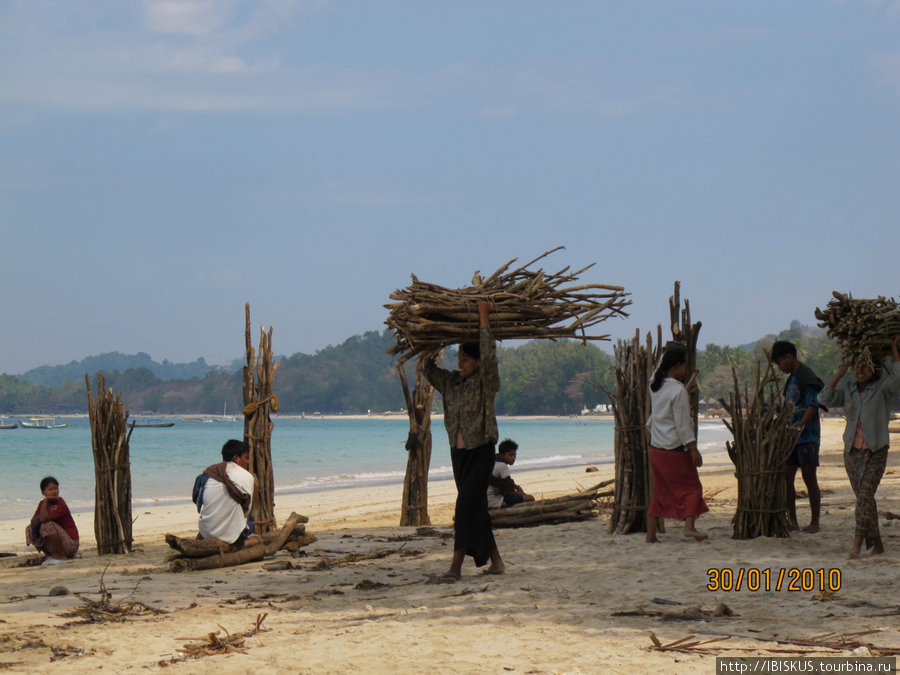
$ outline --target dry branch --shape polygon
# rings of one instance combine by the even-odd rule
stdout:
[[[843,294],[836,291],[824,310],[816,308],[815,315],[820,322],[819,326],[827,329],[827,335],[838,343],[843,358],[854,365],[858,363],[871,365],[874,361],[880,361],[888,350],[895,335],[900,334],[900,309],[895,299],[882,296],[875,299],[855,299],[849,294]]]
[[[262,624],[268,613],[257,615],[254,627],[242,633],[233,635],[221,626],[218,627],[225,633],[225,637],[219,637],[219,631],[208,633],[206,637],[196,638],[178,638],[179,640],[194,641],[179,648],[178,652],[184,657],[194,658],[235,652],[246,653],[244,645],[246,639],[268,629],[263,629]]]
[[[476,272],[470,287],[451,289],[423,282],[413,275],[410,287],[392,292],[390,299],[398,301],[384,306],[391,311],[385,324],[394,332],[396,343],[387,353],[398,355],[401,364],[418,353],[436,351],[452,344],[478,340],[478,326],[477,300],[490,299],[495,305],[491,315],[491,329],[496,339],[575,338],[582,340],[609,340],[609,335],[589,335],[588,329],[612,316],[628,316],[623,309],[631,303],[622,287],[600,284],[575,284],[581,274],[592,266],[571,273],[567,267],[555,273],[546,273],[543,269],[529,270],[529,266],[563,247],[557,247],[522,266],[510,269],[517,259],[513,258],[486,279]]]

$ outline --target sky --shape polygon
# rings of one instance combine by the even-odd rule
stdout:
[[[526,262],[559,245],[566,248],[542,261],[547,272],[593,265],[581,281],[621,285],[631,294],[630,316],[594,327],[618,340],[669,325],[668,300],[677,279],[701,328],[698,342],[738,345],[784,329],[795,319],[810,326],[835,289],[861,297],[900,296],[900,0],[605,1],[457,0],[426,2],[379,0],[0,0],[0,373],[17,374],[106,352],[147,353],[157,361],[225,363],[244,357],[244,302],[250,302],[255,344],[260,326],[272,327],[276,354],[312,353],[363,332],[384,330],[390,293],[417,278],[451,288],[468,286],[475,270],[489,274],[514,257]]]

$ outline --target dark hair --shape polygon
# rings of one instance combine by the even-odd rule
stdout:
[[[480,360],[480,347],[479,343],[471,342],[461,344],[458,351],[474,359]]]
[[[243,455],[250,450],[249,446],[241,440],[234,439],[230,439],[222,446],[222,457],[225,462],[231,461],[236,457]]]
[[[686,352],[680,349],[667,349],[663,356],[659,366],[655,372],[652,380],[650,386],[651,391],[656,392],[660,389],[661,385],[669,370],[681,364],[686,362]]]
[[[47,476],[41,480],[40,485],[40,489],[42,493],[48,485],[52,483],[59,486],[59,481],[52,476]]]
[[[781,340],[783,341],[777,341],[772,345],[771,354],[771,362],[776,363],[784,357],[790,355],[797,357],[797,350],[795,345],[791,342]]]
[[[498,454],[504,454],[510,451],[517,451],[518,447],[518,444],[512,440],[507,438],[500,443],[498,447]]]

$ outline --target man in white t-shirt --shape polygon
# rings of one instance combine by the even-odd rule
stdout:
[[[222,449],[223,462],[208,467],[197,480],[194,491],[194,500],[199,510],[199,530],[202,539],[218,539],[231,544],[242,546],[256,541],[247,542],[253,531],[253,525],[247,519],[251,507],[254,490],[254,476],[248,471],[250,460],[250,447],[240,440],[233,439],[226,442]]]
[[[516,461],[518,445],[510,439],[506,439],[499,444],[494,467],[487,492],[488,507],[492,509],[515,505],[519,503],[536,501],[534,497],[525,493],[523,489],[514,482],[510,475],[509,466],[513,465]]]

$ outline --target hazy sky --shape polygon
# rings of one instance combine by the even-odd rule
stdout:
[[[596,263],[583,281],[624,285],[632,294],[631,317],[596,327],[623,338],[668,322],[668,299],[677,278],[701,328],[700,343],[739,344],[782,329],[794,318],[810,325],[835,288],[862,297],[900,293],[900,1],[482,1],[0,0],[0,300],[0,371],[14,374],[107,351],[148,352],[155,360],[226,362],[243,356],[244,303],[250,301],[256,343],[259,325],[274,326],[273,347],[278,354],[309,353],[383,325],[390,292],[418,278],[451,287],[467,286],[475,269],[490,273],[513,256],[527,261],[560,244],[567,247],[546,261],[548,271]]]

